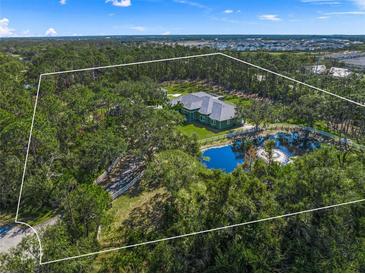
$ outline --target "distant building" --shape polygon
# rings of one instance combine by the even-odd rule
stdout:
[[[257,81],[261,82],[266,80],[266,76],[264,75],[258,74],[256,75]]]
[[[310,69],[311,72],[315,74],[324,74],[327,70],[326,66],[324,65],[314,65],[316,66],[311,66]]]
[[[221,130],[228,129],[240,124],[237,114],[236,108],[234,105],[228,104],[220,100],[216,97],[205,92],[198,92],[179,97],[172,100],[171,103],[174,106],[181,106],[180,112],[185,115],[187,122],[198,122],[202,124],[207,125],[213,128]]]
[[[344,78],[349,76],[353,73],[349,70],[344,68],[332,67],[329,72],[329,74],[333,76],[333,77]]]

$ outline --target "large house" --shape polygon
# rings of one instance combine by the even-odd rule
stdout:
[[[220,100],[216,97],[212,95],[205,92],[197,92],[182,96],[181,96],[172,100],[171,103],[174,106],[180,106],[180,112],[186,116],[187,122],[197,122],[219,130],[227,129],[231,128],[240,124],[240,120],[237,116],[237,112],[235,106],[224,102]]]

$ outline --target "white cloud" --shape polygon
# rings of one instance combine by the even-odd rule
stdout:
[[[59,0],[59,4],[64,5],[65,5],[67,1],[65,0]]]
[[[331,0],[301,0],[302,3],[307,3],[321,5],[340,5],[341,3],[342,2]]]
[[[365,15],[365,11],[345,11],[341,12],[330,12],[324,14],[326,15]]]
[[[9,19],[7,18],[4,18],[0,19],[0,37],[10,36],[13,35],[15,30],[10,28],[9,27]]]
[[[55,29],[53,28],[49,28],[45,33],[46,36],[53,36],[57,35],[57,33]]]
[[[317,19],[324,20],[331,18],[328,16],[320,16],[318,17],[317,18]]]
[[[145,31],[145,27],[141,26],[134,26],[130,28],[130,29],[140,32],[144,32]]]
[[[272,21],[281,21],[281,19],[278,15],[272,14],[262,14],[264,15],[260,15],[257,17],[261,20]]]
[[[128,7],[132,5],[131,0],[106,0],[106,4],[107,3],[111,2],[113,6],[120,7]]]
[[[222,12],[226,14],[240,13],[241,11],[242,10],[237,10],[227,9]]]
[[[197,2],[195,2],[187,0],[174,0],[174,2],[181,4],[183,4],[198,8],[203,9],[208,9],[208,7]]]
[[[339,5],[343,4],[344,1],[342,0],[301,0],[302,3],[306,3],[320,5]],[[359,9],[365,9],[365,0],[347,0],[349,1],[356,5]]]
[[[361,9],[365,9],[365,0],[352,0],[352,2],[353,2]]]
[[[171,35],[171,32],[169,31],[165,31],[167,32],[162,33],[162,35]]]

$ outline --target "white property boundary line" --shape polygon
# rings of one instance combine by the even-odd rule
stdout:
[[[313,89],[356,105],[361,107],[365,107],[365,104],[353,100],[316,87],[267,69],[250,63],[229,55],[219,52],[213,53],[187,56],[161,59],[121,64],[95,67],[80,69],[69,70],[54,72],[40,74],[39,78],[31,124],[23,172],[15,219],[15,223],[25,225],[32,229],[36,235],[40,249],[39,264],[42,265],[80,258],[108,252],[140,246],[192,236],[237,227],[273,220],[281,218],[285,218],[301,214],[353,204],[364,202],[365,199],[358,200],[337,204],[286,214],[237,224],[231,225],[205,230],[180,235],[132,245],[128,245],[123,247],[110,249],[61,259],[44,262],[42,262],[43,251],[41,241],[38,233],[32,226],[24,222],[18,221],[19,211],[25,177],[33,130],[41,83],[43,76],[58,75],[62,74],[87,71],[130,66],[137,65],[172,61],[212,56],[222,56],[247,65],[258,69],[278,76]]]
[[[333,208],[357,203],[364,202],[365,198],[360,200],[357,200],[343,203],[334,205],[326,206],[318,208],[306,210],[301,211],[277,216],[265,218],[257,220],[231,225],[224,226],[216,228],[205,230],[184,234],[176,236],[164,238],[156,240],[149,241],[137,244],[128,245],[123,247],[109,249],[101,251],[70,257],[44,262],[39,263],[42,265],[44,265],[64,261],[74,259],[96,255],[97,254],[110,252],[130,248],[152,244],[172,240],[192,236],[209,233],[209,232],[213,232],[247,225],[252,224],[264,222],[281,218],[286,218],[302,214]]]

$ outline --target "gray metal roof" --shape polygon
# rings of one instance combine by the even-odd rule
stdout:
[[[185,109],[192,110],[197,110],[201,114],[209,116],[212,120],[223,121],[234,118],[236,114],[235,106],[226,103],[220,100],[216,97],[205,92],[198,92],[190,94],[183,96],[181,96],[172,100],[171,103],[173,106],[178,104],[182,104]]]

